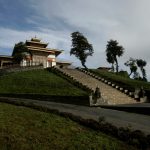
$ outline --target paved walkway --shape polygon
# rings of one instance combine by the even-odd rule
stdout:
[[[108,122],[113,124],[118,127],[125,127],[129,126],[134,130],[140,130],[144,132],[146,134],[150,134],[150,116],[138,114],[131,113],[120,111],[108,109],[106,109],[98,107],[90,107],[82,106],[67,104],[58,103],[45,101],[32,100],[26,99],[8,98],[2,98],[1,96],[0,100],[3,100],[8,99],[12,101],[22,101],[27,103],[31,103],[31,101],[34,105],[43,106],[52,109],[56,109],[60,111],[61,112],[68,112],[73,114],[77,116],[81,116],[82,118],[89,119],[93,119],[98,121],[99,117],[105,117],[105,120]]]

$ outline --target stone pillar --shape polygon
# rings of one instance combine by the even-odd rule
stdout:
[[[100,89],[101,88],[97,87],[96,88],[94,95],[96,98],[100,98],[101,96]]]
[[[101,95],[100,88],[98,87],[96,87],[95,93],[94,91],[90,93],[89,98],[90,106],[100,106],[102,104],[108,104],[107,100],[104,100],[102,96]]]
[[[93,94],[91,93],[89,97],[90,106],[93,106]]]
[[[32,60],[30,60],[30,66],[32,66]]]
[[[96,105],[99,98],[100,99],[101,99],[101,95],[100,88],[98,87],[96,87],[95,92],[93,94],[93,104]]]

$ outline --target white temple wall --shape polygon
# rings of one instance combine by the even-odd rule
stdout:
[[[26,66],[27,65],[27,61],[24,59],[20,62],[20,66]]]
[[[49,57],[48,58],[56,59],[54,58],[56,58],[55,54],[51,54],[47,56]]]
[[[32,60],[28,61],[27,60],[23,60],[20,65],[23,66],[32,66],[43,65],[44,68],[55,66],[56,66],[56,58],[55,54],[51,54],[40,52],[32,52]]]
[[[56,62],[52,62],[52,66],[56,66]]]

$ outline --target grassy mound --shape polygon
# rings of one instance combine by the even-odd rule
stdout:
[[[102,77],[120,86],[121,87],[126,88],[124,89],[129,89],[130,91],[134,91],[136,87],[137,88],[140,88],[142,86],[145,88],[143,89],[150,91],[150,83],[141,81],[134,80],[126,77],[124,77],[120,75],[115,74],[115,73],[104,71],[102,71],[98,69],[91,69],[90,71],[101,77]]]
[[[118,150],[135,149],[111,137],[84,127],[74,122],[69,119],[65,118],[52,114],[38,111],[28,108],[15,106],[7,104],[0,103],[0,149],[13,149],[17,150],[32,149],[38,150],[51,149],[60,150],[67,149],[71,150],[80,149],[101,149],[111,150],[113,149]]]
[[[19,72],[13,73],[2,76],[0,76],[0,94],[8,94],[6,93],[13,94],[39,94],[46,95],[69,96],[79,96],[86,95],[88,94],[84,91],[74,86],[65,80],[46,70],[31,70],[33,71],[29,71]]]

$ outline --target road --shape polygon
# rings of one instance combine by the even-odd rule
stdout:
[[[150,134],[150,116],[146,115],[131,113],[120,111],[108,109],[106,109],[99,107],[92,107],[75,105],[58,103],[45,101],[41,101],[28,99],[8,98],[4,98],[0,97],[0,100],[4,100],[6,99],[12,101],[21,101],[27,103],[33,104],[39,106],[43,106],[47,108],[59,110],[61,112],[66,112],[74,114],[72,115],[80,116],[85,119],[92,119],[98,121],[99,119],[99,117],[104,117],[106,122],[112,123],[114,125],[118,127],[129,127],[134,130],[140,130],[144,132],[146,134]]]

